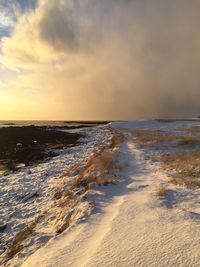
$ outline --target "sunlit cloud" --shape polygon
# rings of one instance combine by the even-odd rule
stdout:
[[[36,8],[37,4],[37,0],[0,0],[0,39],[5,36],[9,36],[12,32],[18,20],[22,14],[32,11]]]
[[[20,13],[11,35],[2,39],[0,62],[7,68],[7,72],[20,71],[17,76],[10,77],[10,86],[20,94],[20,100],[15,98],[17,103],[28,101],[28,96],[33,95],[32,101],[37,101],[37,108],[42,110],[46,107],[42,118],[85,119],[112,119],[153,117],[192,116],[199,113],[200,92],[199,88],[200,80],[198,72],[200,65],[199,50],[200,34],[198,29],[200,21],[198,11],[200,7],[199,1],[173,0],[174,1],[154,0],[150,1],[122,0],[99,1],[95,0],[50,0],[40,0],[38,5],[26,12]],[[34,104],[31,110],[24,104],[28,113],[35,118],[41,118],[41,114],[34,110]],[[26,88],[37,88],[36,94]]]

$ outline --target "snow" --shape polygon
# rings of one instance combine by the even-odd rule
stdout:
[[[128,165],[120,172],[117,184],[102,188],[91,197],[95,197],[97,205],[95,210],[88,220],[83,220],[62,234],[50,240],[44,247],[40,249],[27,259],[22,265],[24,267],[34,267],[38,266],[47,267],[69,267],[130,267],[146,266],[151,267],[168,267],[172,266],[191,267],[198,267],[200,260],[200,237],[199,233],[200,229],[200,189],[189,189],[168,183],[169,177],[161,168],[158,162],[154,162],[147,158],[147,152],[136,147],[136,145],[127,138],[122,147],[118,162],[123,164],[128,162]],[[152,121],[142,121],[140,122],[116,122],[111,124],[113,128],[142,129],[165,129],[172,132],[178,129],[186,128],[195,125],[199,125],[199,122],[185,122],[163,123]],[[167,185],[167,195],[165,199],[159,198],[154,194],[160,185]]]
[[[131,130],[139,129],[158,130],[169,130],[167,129],[174,130],[179,130],[192,127],[193,126],[200,126],[200,120],[190,120],[186,121],[182,120],[178,121],[160,122],[156,120],[140,120],[138,121],[132,121],[112,122],[111,124],[113,128],[125,128]]]
[[[80,165],[93,153],[109,142],[111,135],[110,131],[106,127],[102,126],[100,127],[88,128],[76,130],[85,136],[77,146],[57,151],[60,155],[40,164],[35,164],[15,173],[5,176],[0,177],[0,208],[1,212],[0,217],[0,226],[5,225],[6,229],[0,233],[0,252],[4,252],[4,247],[7,247],[11,242],[13,238],[19,231],[23,229],[40,214],[49,207],[51,208],[55,186],[62,178],[62,176],[67,169],[75,163],[80,164]],[[51,237],[55,235],[52,228],[41,229],[37,236],[32,236],[28,242],[26,251],[22,253],[19,263],[25,257],[47,242]],[[19,266],[18,261],[16,266]]]

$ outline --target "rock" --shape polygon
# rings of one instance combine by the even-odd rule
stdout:
[[[22,143],[17,143],[16,146],[18,147],[22,147]]]

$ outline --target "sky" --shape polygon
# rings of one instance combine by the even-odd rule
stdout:
[[[200,115],[200,56],[199,49],[200,45],[199,16],[200,4],[199,0],[73,0],[0,0],[0,120],[7,120],[91,120],[171,118],[191,117]]]

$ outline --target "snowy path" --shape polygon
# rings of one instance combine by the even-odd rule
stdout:
[[[156,197],[154,195],[155,190],[163,181],[167,181],[167,177],[156,165],[152,165],[149,161],[143,159],[140,151],[135,149],[134,145],[127,141],[124,145],[121,154],[121,161],[128,162],[128,166],[120,173],[121,181],[116,185],[106,187],[103,189],[104,195],[99,198],[99,206],[96,213],[93,214],[87,222],[83,222],[77,225],[55,239],[50,241],[46,246],[39,250],[26,261],[22,266],[41,267],[62,267],[129,267],[147,266],[150,267],[163,267],[178,266],[187,267],[200,266],[200,226],[199,222],[186,218],[182,210],[177,208],[170,208],[170,205],[166,205]]]

